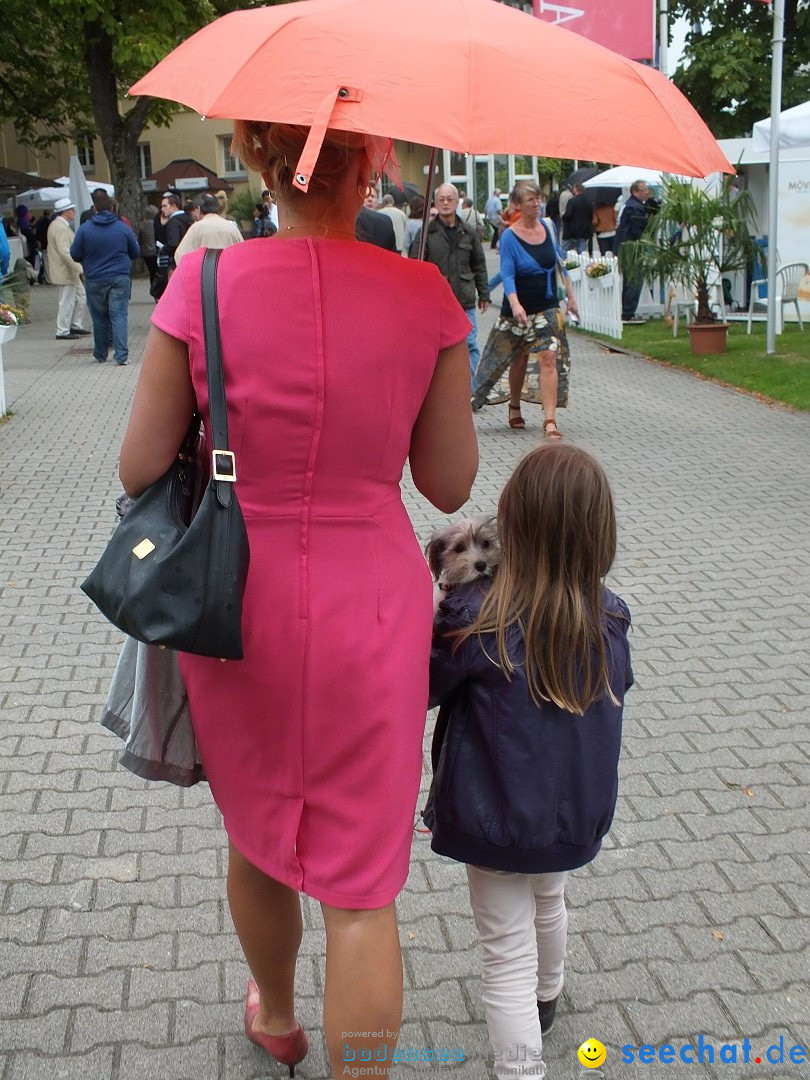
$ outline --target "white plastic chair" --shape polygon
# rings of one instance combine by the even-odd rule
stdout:
[[[798,287],[801,280],[808,271],[808,263],[796,262],[780,267],[776,274],[776,299],[777,305],[776,334],[781,333],[783,328],[784,306],[791,303],[795,305],[800,330],[804,330],[798,296]],[[761,297],[757,295],[759,286],[767,283],[767,279],[752,280],[747,323],[747,334],[751,333],[752,320],[756,317],[754,308],[758,305],[767,311],[768,297]]]
[[[671,315],[673,322],[673,337],[677,337],[678,331],[679,317],[682,312],[687,327],[694,317],[696,304],[694,295],[681,285],[670,285],[667,294],[666,314]]]

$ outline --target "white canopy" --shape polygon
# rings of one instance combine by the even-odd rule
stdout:
[[[70,176],[58,178],[57,183],[65,186],[53,186],[30,189],[16,194],[16,205],[24,204],[32,211],[39,211],[46,208],[52,209],[58,199],[69,197],[76,201],[70,187]],[[97,187],[103,187],[111,196],[115,195],[113,185],[92,181],[88,184],[85,180],[89,204],[89,193]],[[13,202],[10,200],[0,208],[5,212],[13,206]]]
[[[611,168],[584,182],[582,187],[589,188],[610,186],[615,187],[628,187],[638,179],[654,185],[661,184],[664,173],[658,170],[622,165]]]
[[[98,188],[104,189],[110,197],[114,197],[115,193],[114,185],[93,180],[88,180],[85,176],[84,181],[87,188],[88,195]],[[56,183],[70,187],[72,179],[71,175],[61,177],[57,178]],[[71,159],[71,164],[73,161],[74,155]],[[75,158],[76,161],[78,165],[78,158]]]
[[[810,101],[784,111],[779,116],[779,148],[784,149],[810,146]],[[770,149],[771,121],[770,117],[754,123],[752,135],[754,151],[761,153],[768,153]]]

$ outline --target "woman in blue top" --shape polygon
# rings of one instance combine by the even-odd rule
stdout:
[[[563,317],[557,295],[556,272],[561,256],[554,226],[540,217],[541,197],[539,186],[532,181],[520,181],[509,196],[520,211],[520,218],[504,231],[500,242],[504,300],[500,316],[489,337],[474,377],[473,409],[477,411],[486,402],[495,403],[505,400],[505,394],[489,393],[508,367],[509,395],[509,427],[522,429],[526,425],[521,413],[521,400],[538,401],[537,392],[524,387],[530,355],[536,354],[539,365],[539,399],[544,411],[543,431],[546,438],[560,440],[562,436],[556,425],[556,408],[567,406],[570,361]],[[578,309],[568,276],[564,274],[568,311],[578,316]]]

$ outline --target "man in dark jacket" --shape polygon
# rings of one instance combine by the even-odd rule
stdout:
[[[101,197],[109,198],[106,189],[100,187],[93,190],[91,194],[92,206],[84,211],[80,216],[80,224],[83,224],[94,216],[97,211],[98,205],[97,200]]]
[[[356,218],[355,229],[356,238],[360,241],[371,243],[386,250],[397,252],[396,239],[393,223],[388,217],[377,212],[377,189],[375,183],[369,183],[363,205]]]
[[[439,215],[428,225],[424,259],[435,264],[448,281],[454,294],[470,320],[471,330],[467,338],[472,375],[476,370],[480,356],[477,340],[476,293],[479,311],[486,312],[490,301],[486,261],[482,243],[473,229],[460,220],[457,214],[460,194],[453,184],[441,184],[433,197]],[[416,234],[409,251],[409,258],[419,258],[420,231]]]
[[[650,198],[650,191],[645,181],[635,181],[630,188],[630,195],[622,211],[616,233],[617,252],[623,242],[638,240],[644,231],[649,215],[649,210],[646,204]],[[645,321],[635,315],[641,294],[642,282],[625,279],[622,291],[622,321],[626,323],[639,323]]]
[[[94,342],[93,354],[98,363],[106,362],[111,337],[115,362],[120,366],[128,365],[128,305],[131,289],[131,261],[139,255],[139,247],[133,231],[112,211],[110,197],[104,193],[104,198],[95,202],[96,212],[88,221],[80,226],[70,248],[70,258],[81,264],[84,272],[86,297],[93,324]]]
[[[161,254],[169,259],[168,266],[170,271],[175,268],[174,253],[188,230],[194,222],[190,212],[181,206],[179,197],[170,193],[163,196],[161,208],[164,212],[168,209],[169,216],[166,228],[166,242]],[[164,204],[168,205],[164,209]]]
[[[575,184],[573,188],[573,194],[566,204],[562,219],[563,241],[562,246],[565,251],[574,251],[582,253],[588,250],[593,230],[592,220],[593,210],[593,205],[581,185]]]

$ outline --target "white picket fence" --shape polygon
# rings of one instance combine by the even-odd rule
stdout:
[[[577,259],[579,266],[569,270],[574,294],[579,308],[580,324],[583,329],[599,333],[620,340],[622,336],[621,301],[622,281],[615,257],[611,255],[599,256],[596,260],[584,253],[579,255],[571,251],[567,256],[569,262]],[[601,277],[591,278],[586,274],[586,266],[595,261],[604,262],[611,268],[609,273]]]

